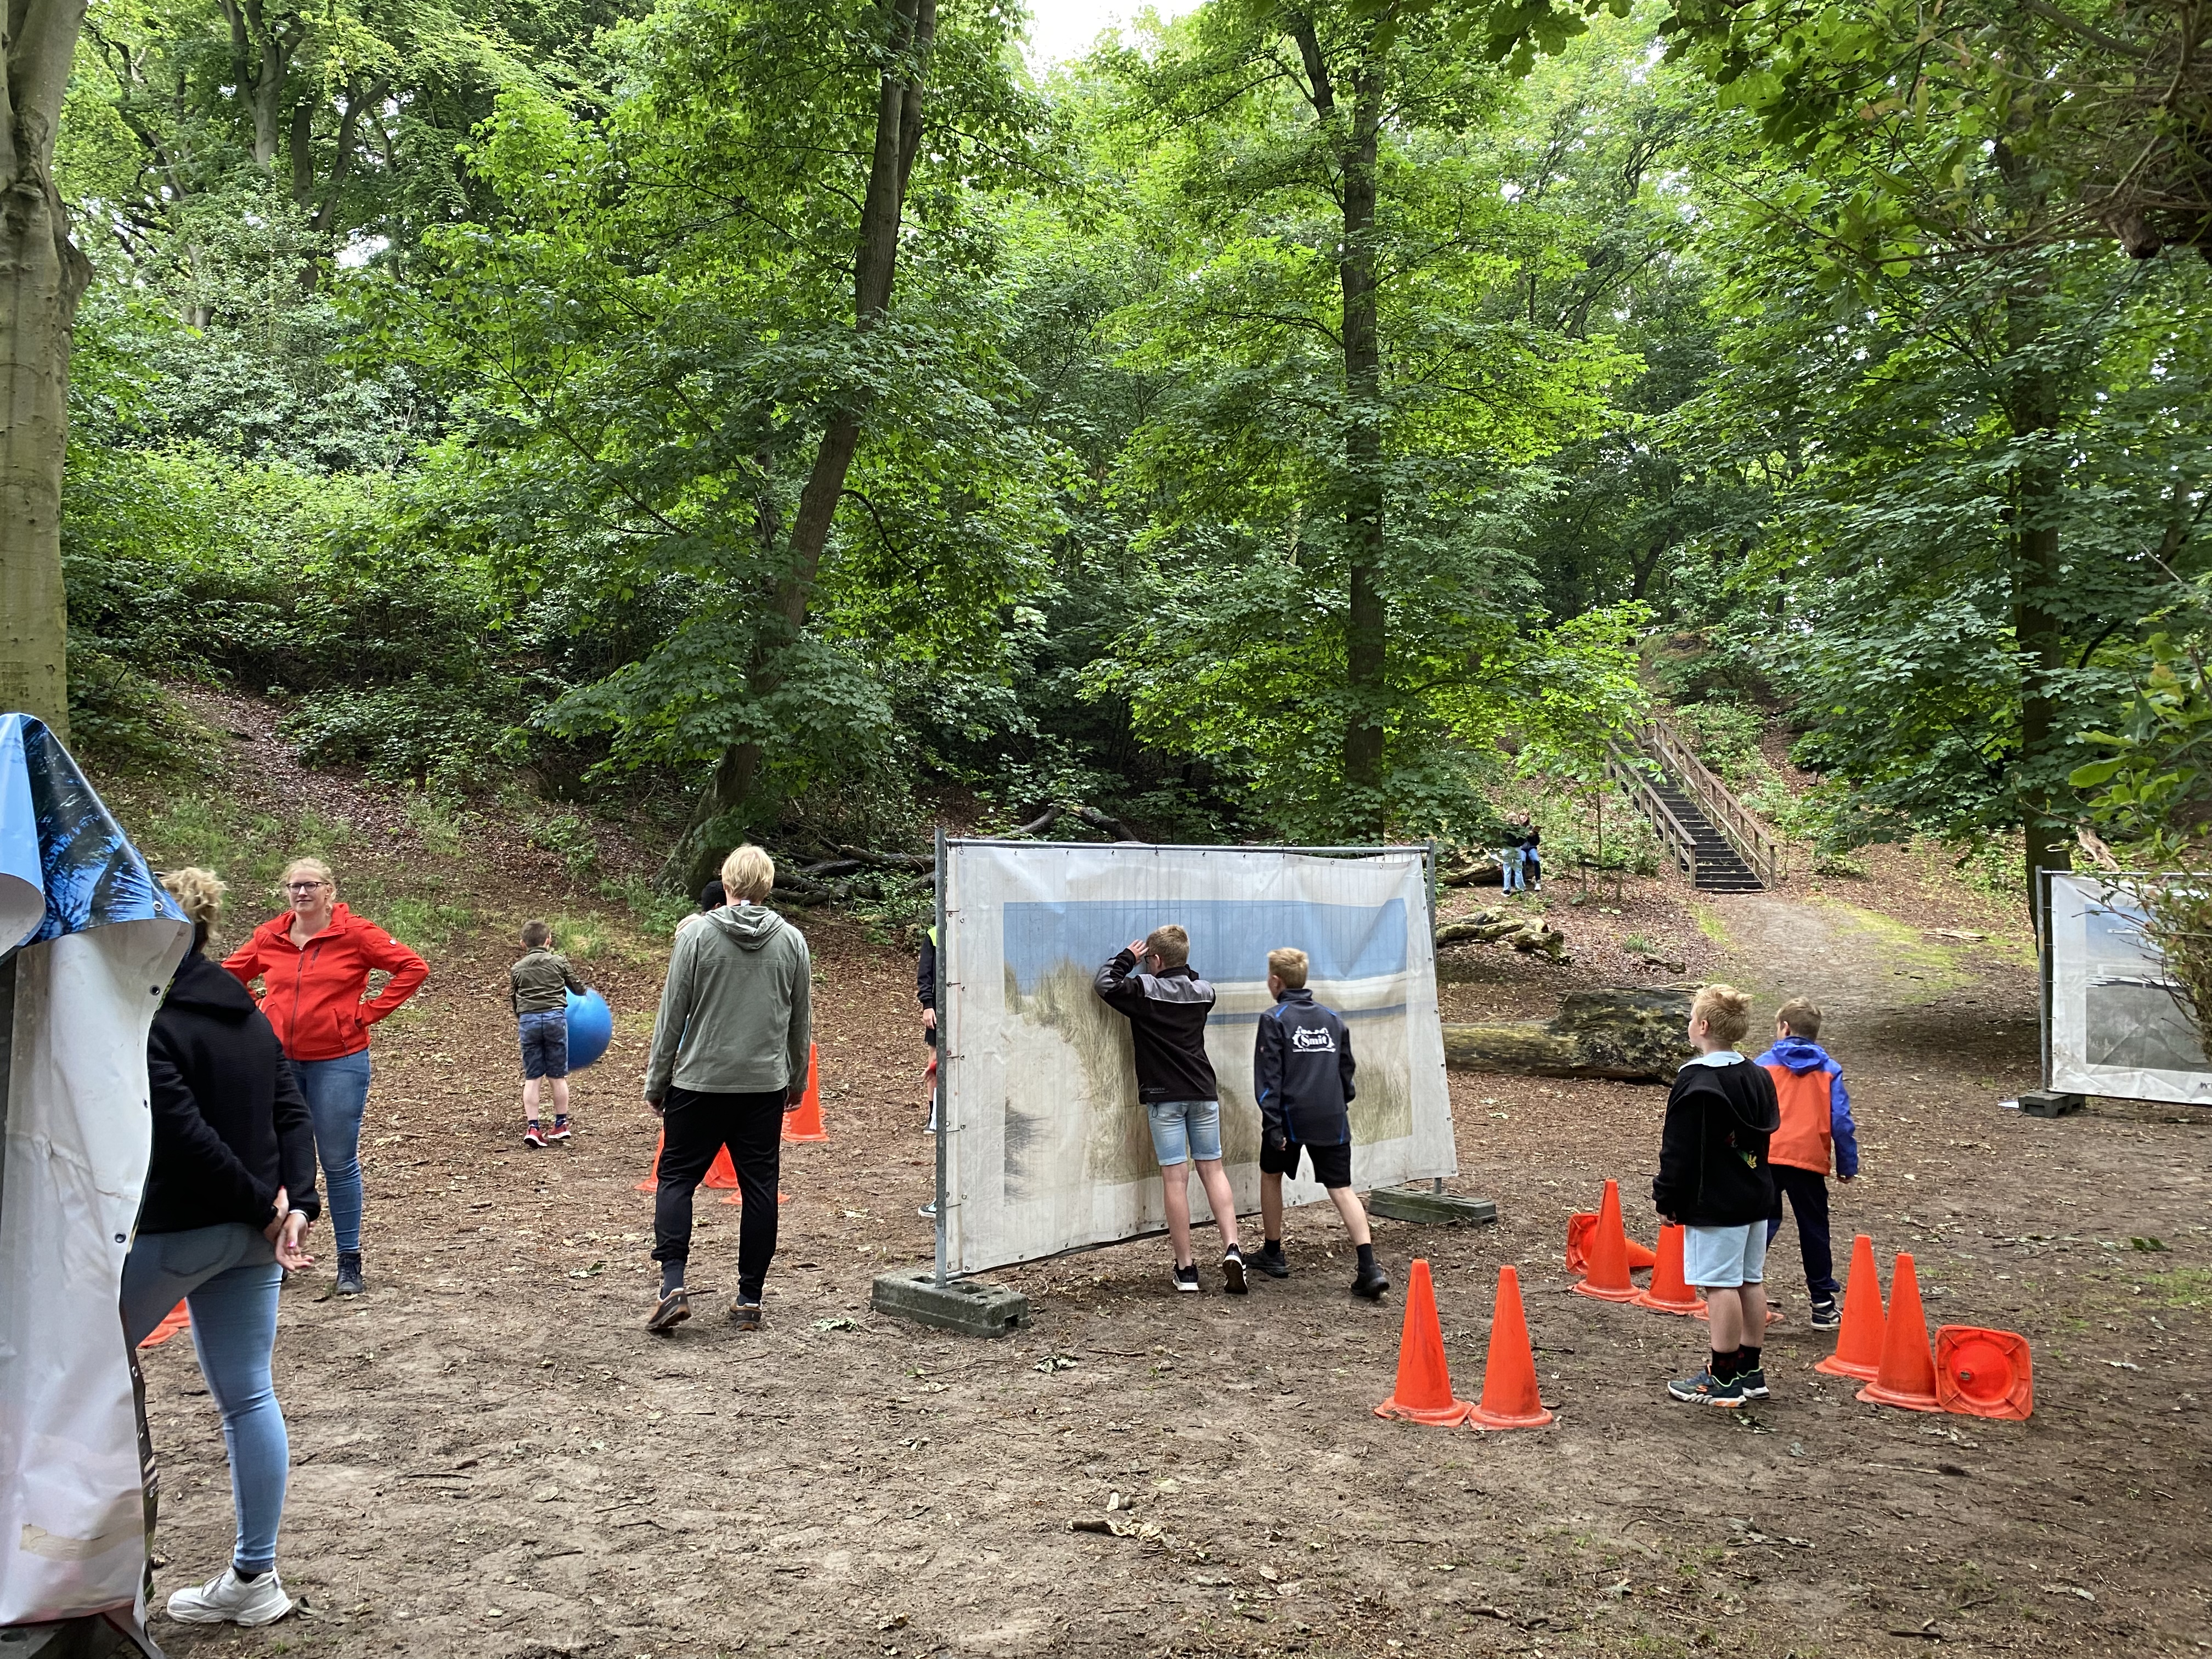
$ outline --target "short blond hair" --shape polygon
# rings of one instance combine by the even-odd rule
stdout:
[[[1749,1012],[1752,999],[1748,994],[1728,984],[1707,984],[1696,993],[1692,1007],[1692,1020],[1705,1019],[1710,1037],[1731,1047],[1743,1040],[1749,1029]]]
[[[1817,1039],[1823,1022],[1822,1011],[1808,998],[1796,997],[1785,1002],[1778,1012],[1778,1023],[1793,1035],[1810,1040]]]
[[[280,877],[279,887],[282,896],[289,897],[288,885],[295,875],[304,873],[328,884],[335,893],[336,885],[334,872],[325,861],[313,856],[301,856],[289,860]]]
[[[722,864],[720,873],[726,896],[757,903],[765,899],[774,888],[776,870],[772,858],[761,847],[747,842],[732,850]]]
[[[1181,925],[1170,923],[1156,928],[1146,937],[1146,948],[1148,954],[1158,955],[1164,967],[1170,968],[1187,964],[1188,958],[1188,935]]]
[[[191,866],[163,874],[161,884],[177,902],[187,920],[203,928],[210,927],[219,915],[228,886],[212,870],[200,866]]]
[[[1283,947],[1270,951],[1267,959],[1270,973],[1289,988],[1303,988],[1307,985],[1310,964],[1307,952],[1294,947]]]

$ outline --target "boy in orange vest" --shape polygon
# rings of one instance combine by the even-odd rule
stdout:
[[[1840,1325],[1837,1282],[1833,1277],[1826,1180],[1832,1162],[1839,1182],[1848,1184],[1858,1175],[1859,1158],[1850,1103],[1840,1066],[1815,1042],[1823,1021],[1820,1009],[1802,996],[1786,1002],[1778,1013],[1775,1045],[1757,1058],[1772,1078],[1780,1109],[1780,1126],[1771,1139],[1768,1156],[1776,1189],[1776,1210],[1768,1224],[1769,1243],[1782,1227],[1781,1201],[1787,1196],[1799,1227],[1801,1252],[1811,1306],[1810,1324],[1816,1329],[1833,1329]]]

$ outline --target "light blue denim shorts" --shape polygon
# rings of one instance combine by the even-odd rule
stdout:
[[[1761,1283],[1768,1243],[1768,1224],[1762,1221],[1742,1226],[1686,1226],[1684,1237],[1685,1261],[1684,1277],[1689,1285],[1704,1289],[1733,1288]]]
[[[1218,1161],[1222,1156],[1218,1100],[1210,1099],[1147,1103],[1146,1109],[1158,1164],[1165,1169],[1190,1161]]]

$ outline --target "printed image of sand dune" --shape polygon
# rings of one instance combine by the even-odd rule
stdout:
[[[1006,1140],[1006,1177],[1010,1194],[1046,1175],[1033,1161],[1042,1153],[1058,1165],[1048,1178],[1064,1182],[1062,1150],[1078,1155],[1082,1182],[1115,1185],[1141,1180],[1157,1172],[1146,1112],[1138,1101],[1129,1023],[1097,997],[1091,971],[1072,961],[1062,961],[1038,978],[1032,992],[1022,994],[1011,968],[1006,972],[1005,1002],[1023,1021],[1055,1034],[1076,1055],[1082,1079],[1080,1110],[1070,1114],[1056,1103],[1035,1113],[1040,1118],[1060,1116],[1080,1126],[1074,1146],[1043,1147],[1017,1139],[1018,1093],[1024,1079],[1010,1072]]]

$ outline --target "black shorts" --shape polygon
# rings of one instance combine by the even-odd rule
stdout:
[[[1279,1151],[1263,1140],[1259,1158],[1261,1173],[1292,1176],[1297,1176],[1301,1152],[1306,1155],[1313,1178],[1326,1188],[1349,1188],[1352,1184],[1352,1146],[1349,1142],[1331,1146],[1315,1146],[1292,1142]]]

